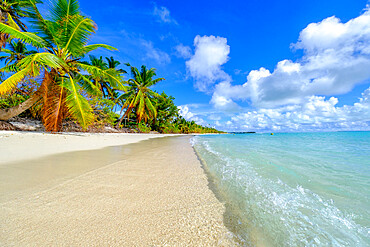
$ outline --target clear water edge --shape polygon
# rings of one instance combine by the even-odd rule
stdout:
[[[370,246],[369,235],[369,191],[370,132],[355,133],[351,132],[347,133],[313,133],[266,135],[244,135],[198,136],[192,139],[194,148],[204,167],[212,183],[213,190],[226,207],[226,211],[224,217],[225,225],[234,232],[237,239],[241,245],[254,246]]]

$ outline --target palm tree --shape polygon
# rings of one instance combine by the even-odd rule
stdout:
[[[0,95],[11,92],[24,77],[29,76],[42,79],[41,85],[35,93],[29,99],[18,106],[0,111],[0,120],[6,120],[21,113],[43,97],[43,103],[42,114],[45,127],[47,131],[58,131],[64,118],[71,115],[83,128],[87,128],[94,120],[93,110],[84,95],[96,95],[100,93],[99,89],[87,78],[86,73],[95,77],[102,76],[108,79],[112,86],[120,90],[125,90],[122,78],[114,71],[105,71],[98,67],[81,62],[80,59],[89,52],[99,48],[104,48],[115,51],[113,47],[102,44],[87,45],[88,39],[95,31],[96,27],[94,22],[81,14],[77,0],[59,0],[54,3],[50,12],[50,19],[44,19],[36,7],[36,3],[31,0],[32,6],[32,22],[37,33],[23,32],[11,26],[0,23],[0,31],[31,45],[37,48],[39,53],[28,55],[17,63],[19,70],[0,84]],[[9,72],[5,66],[4,71]]]
[[[7,65],[8,65],[19,62],[21,60],[27,56],[33,54],[38,53],[35,51],[30,51],[27,49],[25,44],[18,40],[17,42],[10,42],[9,45],[9,49],[2,49],[1,53],[2,52],[6,53],[9,55],[0,56],[0,61],[4,60],[6,64]]]
[[[156,109],[153,105],[153,99],[161,96],[148,88],[165,79],[163,78],[152,79],[156,75],[154,67],[148,70],[143,64],[141,67],[141,71],[134,67],[129,64],[127,64],[130,68],[133,79],[128,79],[128,85],[129,87],[126,93],[122,94],[117,100],[126,100],[121,109],[126,109],[125,113],[120,119],[116,126],[118,128],[124,118],[129,115],[132,110],[135,109],[136,117],[137,122],[140,123],[143,118],[146,123],[149,118],[155,118],[157,114]]]
[[[101,74],[94,76],[95,75],[90,76],[90,78],[93,82],[96,87],[101,91],[103,97],[106,98],[113,100],[117,98],[117,96],[115,93],[115,89],[118,89],[113,87],[112,87],[110,82],[108,78],[103,74]],[[90,58],[90,62],[86,64],[89,64],[99,68],[103,71],[110,74],[115,74],[121,76],[122,76],[127,72],[123,70],[119,69],[116,68],[117,63],[120,64],[119,62],[115,60],[111,57],[112,60],[108,60],[108,64],[104,62],[102,56],[98,58],[94,56],[90,55],[89,58]]]
[[[111,56],[110,58],[106,57],[106,59],[108,63],[108,68],[111,68],[116,69],[121,63],[117,60],[116,60]],[[123,71],[125,70],[120,70]]]
[[[26,31],[26,26],[21,20],[22,17],[28,16],[28,12],[27,9],[31,6],[32,6],[31,2],[37,3],[41,3],[41,1],[37,0],[2,0],[0,4],[0,22],[8,25],[19,30]],[[9,35],[5,32],[0,32],[0,50],[5,47],[6,44],[9,37]]]

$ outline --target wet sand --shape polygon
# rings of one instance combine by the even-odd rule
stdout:
[[[189,142],[189,136],[158,138],[118,147],[110,147],[98,150],[66,153],[22,162],[8,162],[0,166],[0,233],[0,246],[8,246],[136,246],[228,246],[233,245],[230,239],[231,234],[223,224],[223,214],[225,209],[208,187],[207,178]]]

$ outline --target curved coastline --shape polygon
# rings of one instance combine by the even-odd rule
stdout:
[[[91,163],[95,160],[96,155],[117,153],[124,156],[118,161],[112,160],[102,165],[98,165],[93,169],[84,170],[77,175],[53,182],[53,186],[47,183],[14,197],[5,198],[0,204],[0,218],[2,223],[0,230],[4,233],[0,238],[1,245],[21,245],[26,243],[75,245],[80,244],[84,245],[95,244],[115,246],[129,245],[144,246],[151,245],[178,244],[210,246],[232,246],[231,234],[223,223],[224,206],[207,187],[207,178],[189,142],[189,135],[175,138],[155,138],[137,143],[95,150],[58,154],[45,157],[43,164],[59,159],[76,160],[76,165],[82,160],[91,155]],[[28,168],[29,160],[18,163],[18,169]],[[10,162],[1,168],[6,169],[18,162]],[[35,164],[41,159],[34,159]]]

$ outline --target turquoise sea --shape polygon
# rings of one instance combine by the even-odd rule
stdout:
[[[191,142],[209,177],[210,186],[218,198],[225,203],[224,223],[234,234],[239,243],[246,246],[370,246],[370,132],[331,132],[327,133],[288,133],[262,134],[210,135],[194,137]]]

